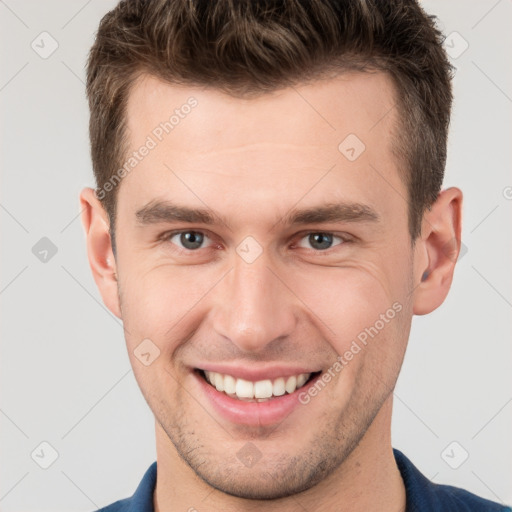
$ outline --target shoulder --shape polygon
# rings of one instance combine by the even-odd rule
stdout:
[[[441,502],[445,507],[449,504],[449,508],[445,509],[450,511],[473,512],[479,511],[486,512],[511,512],[512,508],[483,498],[463,489],[446,485],[434,485],[437,491]]]
[[[406,512],[418,512],[426,510],[434,510],[440,512],[512,512],[512,508],[483,498],[463,489],[452,486],[433,483],[422,474],[404,454],[397,449],[393,449],[395,459],[405,485],[406,493]]]

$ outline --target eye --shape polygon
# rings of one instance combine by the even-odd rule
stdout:
[[[336,245],[340,245],[346,241],[342,237],[336,236],[331,233],[321,232],[313,232],[308,234],[302,238],[298,245],[305,248],[312,248],[316,251],[323,251],[327,250]],[[333,241],[337,239],[341,242],[333,245]],[[304,240],[311,246],[304,245]]]
[[[182,249],[193,251],[200,249],[205,240],[210,240],[208,236],[201,232],[197,231],[183,231],[179,232],[174,232],[164,236],[164,240],[169,241],[177,246]]]

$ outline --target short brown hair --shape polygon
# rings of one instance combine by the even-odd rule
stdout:
[[[102,18],[89,58],[87,70],[87,92],[90,109],[90,134],[92,161],[98,190],[103,190],[102,202],[109,216],[112,234],[115,221],[116,186],[106,194],[104,187],[122,164],[127,147],[125,115],[128,95],[135,79],[146,72],[170,83],[211,86],[238,97],[252,96],[346,71],[385,71],[391,76],[395,84],[399,119],[393,139],[393,149],[408,190],[409,214],[409,230],[413,241],[419,235],[424,211],[435,201],[442,185],[452,98],[451,82],[452,68],[442,47],[443,38],[435,23],[435,18],[426,14],[415,0],[124,0]]]

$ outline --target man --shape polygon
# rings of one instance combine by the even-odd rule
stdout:
[[[148,470],[133,497],[102,509],[108,511],[325,511],[503,510],[507,509],[461,489],[430,483],[400,451],[392,449],[390,428],[393,392],[406,349],[412,316],[430,313],[443,302],[449,290],[460,245],[462,193],[456,187],[441,191],[451,104],[450,68],[432,19],[414,1],[300,0],[203,1],[195,0],[134,0],[122,2],[103,18],[89,59],[87,85],[91,112],[90,131],[96,190],[85,189],[81,196],[90,265],[106,306],[123,321],[128,350],[135,377],[156,419],[157,461]]]

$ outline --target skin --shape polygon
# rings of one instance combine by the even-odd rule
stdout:
[[[119,184],[115,258],[112,249],[107,215],[90,188],[80,194],[91,269],[106,306],[124,322],[127,347],[136,380],[155,416],[158,472],[154,500],[155,510],[248,511],[358,511],[377,510],[398,512],[405,509],[405,491],[391,448],[392,394],[407,346],[412,316],[430,313],[443,302],[451,284],[459,242],[448,255],[446,245],[460,239],[462,193],[454,187],[444,191],[423,219],[421,235],[412,245],[408,230],[407,192],[391,149],[391,132],[397,119],[394,87],[386,73],[351,73],[250,99],[238,99],[212,89],[170,85],[146,75],[131,90],[127,111],[131,151],[138,149],[156,126],[193,96],[199,104]],[[402,310],[306,405],[301,405],[277,425],[255,427],[231,423],[213,409],[190,370],[207,362],[256,367],[279,363],[327,371],[364,329],[370,327],[397,302]],[[327,202],[361,203],[373,209],[379,220],[347,220],[291,226],[281,222],[292,209],[314,208]],[[157,199],[195,208],[206,208],[224,218],[226,223],[207,224],[170,221],[142,224],[135,213]],[[363,141],[367,149],[351,163],[337,147],[352,132]],[[179,229],[205,233],[203,247],[193,250],[180,245],[180,237],[161,236]],[[134,355],[135,348],[147,337],[160,349],[159,357],[146,367]],[[249,264],[235,250],[246,236],[252,236],[264,252]],[[249,440],[263,455],[255,465],[246,468],[236,454]],[[320,231],[334,234],[330,249],[319,250],[307,235]],[[428,279],[420,279],[428,268]]]

